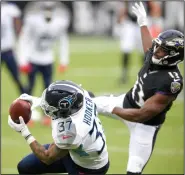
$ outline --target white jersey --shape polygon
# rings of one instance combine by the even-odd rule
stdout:
[[[106,138],[100,121],[97,115],[96,107],[89,95],[87,91],[85,91],[84,102],[83,108],[79,112],[72,116],[66,119],[60,118],[52,121],[52,136],[56,145],[62,149],[69,149],[69,152],[72,159],[76,164],[82,167],[90,169],[98,169],[104,167],[108,162],[108,155],[106,142]]]
[[[69,25],[69,20],[67,19],[63,16],[53,14],[51,21],[47,22],[45,18],[43,13],[40,12],[40,13],[29,15],[26,17],[25,21],[21,35],[19,48],[19,52],[20,64],[23,65],[29,62],[40,65],[43,65],[52,64],[54,60],[54,47],[58,40],[60,44],[59,47],[60,53],[59,55],[60,59],[60,63],[67,65],[68,63],[68,40],[67,29]]]
[[[13,19],[21,16],[21,12],[19,8],[15,5],[11,3],[8,3],[5,2],[1,3],[1,51],[6,51],[12,49],[14,49],[15,43],[15,35],[14,24]]]

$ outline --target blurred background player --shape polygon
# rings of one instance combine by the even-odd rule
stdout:
[[[60,57],[59,64],[59,71],[62,72],[66,71],[69,61],[69,48],[68,37],[69,15],[62,6],[61,2],[51,2],[32,2],[28,4],[25,10],[24,19],[24,24],[20,41],[19,55],[20,59],[20,66],[22,72],[28,73],[28,84],[27,88],[28,94],[32,94],[35,83],[37,73],[41,72],[44,82],[44,88],[48,87],[52,80],[54,59],[56,55],[54,51],[54,47],[57,42],[59,42],[59,59]],[[43,118],[43,124],[48,124],[48,117]]]
[[[69,62],[68,37],[67,31],[69,24],[69,16],[66,11],[62,10],[60,2],[46,2],[32,2],[27,5],[25,12],[24,23],[20,41],[20,49],[19,47],[20,55],[19,54],[20,59],[21,71],[28,73],[29,84],[28,85],[28,93],[31,94],[34,86],[36,75],[39,71],[42,75],[44,80],[44,88],[48,87],[52,80],[52,72],[53,72],[52,68],[54,61],[54,47],[57,41],[59,41],[59,47],[60,55],[59,53],[60,60],[60,64],[59,68],[61,72],[65,71]]]
[[[143,57],[142,50],[140,42],[141,42],[140,33],[136,23],[136,18],[130,13],[131,3],[129,2],[123,2],[123,6],[120,10],[118,14],[117,25],[116,29],[116,33],[115,33],[120,39],[121,59],[122,72],[121,77],[119,82],[122,83],[127,83],[129,79],[128,76],[129,78],[129,63],[131,58],[130,58],[133,52],[137,49],[138,53],[142,59],[142,63],[143,61]]]
[[[138,56],[141,58],[141,65],[143,64],[144,58],[144,57],[141,44],[141,39],[140,30],[137,25],[137,20],[133,13],[131,13],[131,7],[133,2],[128,2],[124,2],[122,7],[119,11],[117,21],[115,33],[116,36],[119,36],[120,40],[121,57],[122,73],[119,83],[128,83],[129,79],[129,66],[130,60],[134,51],[137,51]],[[147,1],[148,2],[144,2],[145,8],[146,6],[149,12],[149,29],[153,37],[157,37],[158,34],[162,31],[163,21],[161,10],[161,3],[159,2]]]
[[[4,61],[15,82],[17,87],[18,87],[19,91],[20,94],[25,92],[22,84],[20,80],[19,71],[16,58],[15,59],[16,56],[15,45],[18,37],[21,30],[21,12],[20,10],[15,4],[6,2],[2,2],[1,5],[1,58],[2,64]]]

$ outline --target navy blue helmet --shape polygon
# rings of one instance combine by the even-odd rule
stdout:
[[[82,108],[83,104],[84,91],[80,86],[76,84],[71,81],[65,80],[61,80],[63,81],[57,81],[51,84],[50,84],[48,88],[44,90],[43,95],[42,93],[41,107],[45,113],[47,115],[55,119],[58,118],[66,118],[72,115],[77,112]]]

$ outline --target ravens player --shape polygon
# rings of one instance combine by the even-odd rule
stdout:
[[[52,120],[52,135],[54,143],[42,146],[31,134],[28,128],[20,116],[20,124],[17,124],[12,121],[10,115],[8,121],[10,127],[20,133],[26,140],[33,152],[21,160],[18,165],[18,172],[21,174],[32,174],[55,173],[84,174],[104,174],[108,171],[109,165],[108,155],[105,135],[100,121],[97,115],[96,107],[91,98],[88,92],[76,84],[70,81],[58,81],[51,84],[43,93],[42,97],[38,98],[25,94],[21,95],[19,99],[30,101],[33,108],[40,105],[46,115],[50,116]]]
[[[163,124],[167,113],[181,91],[183,86],[183,79],[177,65],[179,63],[184,60],[184,36],[181,32],[174,30],[168,30],[159,34],[157,38],[153,40],[147,27],[147,19],[145,10],[143,5],[140,1],[140,4],[135,3],[132,8],[134,13],[137,17],[137,21],[141,30],[142,42],[145,55],[145,62],[138,74],[136,82],[132,88],[128,92],[117,97],[112,95],[109,97],[102,96],[94,98],[94,102],[96,103],[98,111],[99,112],[105,115],[109,115],[122,121],[127,125],[130,131],[129,156],[127,167],[127,175],[141,174],[149,159],[152,153],[157,133]]]

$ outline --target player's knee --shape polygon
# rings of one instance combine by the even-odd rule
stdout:
[[[23,160],[19,162],[17,166],[17,171],[18,169],[19,174],[26,174],[30,173],[29,170],[29,169],[26,165]]]
[[[130,157],[129,158],[129,159],[127,167],[127,172],[134,173],[140,173],[140,175],[142,171],[145,164],[145,163],[142,158],[136,156],[132,156]]]

